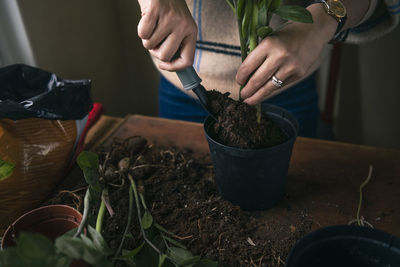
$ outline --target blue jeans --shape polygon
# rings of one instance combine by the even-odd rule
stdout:
[[[312,137],[316,137],[319,118],[318,97],[316,87],[316,74],[314,73],[301,82],[279,94],[265,101],[265,103],[273,104],[286,109],[292,113],[297,119],[299,123],[299,136]],[[159,116],[165,118],[197,122],[203,122],[205,118],[208,114],[202,107],[197,99],[192,98],[177,88],[165,78],[161,76],[159,88]]]

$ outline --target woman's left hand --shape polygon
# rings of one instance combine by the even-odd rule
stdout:
[[[236,81],[241,85],[245,85],[241,92],[241,96],[247,104],[254,105],[260,103],[266,99],[279,93],[287,88],[292,83],[304,77],[308,74],[310,68],[319,58],[324,46],[333,36],[337,26],[337,22],[323,10],[321,5],[312,5],[308,9],[313,14],[314,24],[296,23],[291,23],[275,34],[268,37],[261,41],[257,47],[249,54],[238,70],[236,77]],[[283,82],[281,86],[271,80],[273,77]]]

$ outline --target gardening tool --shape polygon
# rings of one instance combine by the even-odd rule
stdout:
[[[188,90],[192,90],[197,96],[202,106],[210,115],[215,121],[216,119],[214,115],[210,109],[209,103],[205,88],[201,85],[201,79],[197,74],[195,70],[192,66],[191,66],[179,71],[176,71],[177,75],[182,84],[184,89],[188,91]]]

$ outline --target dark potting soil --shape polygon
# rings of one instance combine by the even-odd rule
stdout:
[[[229,97],[229,93],[223,94],[217,91],[214,90],[206,92],[209,100],[209,107],[211,111],[215,116],[217,120],[213,125],[212,130],[212,136],[224,145],[241,148],[249,148],[253,149],[270,147],[285,142],[288,138],[277,124],[271,120],[262,111],[260,123],[257,120],[257,111],[256,107],[247,104],[241,101],[236,101]]]
[[[176,235],[175,239],[185,245],[193,254],[217,261],[219,266],[283,266],[289,251],[296,241],[311,230],[312,221],[308,216],[306,211],[291,210],[288,195],[282,199],[277,208],[265,211],[247,212],[220,198],[214,181],[212,164],[208,154],[193,153],[189,150],[179,150],[175,148],[162,148],[147,144],[146,140],[140,137],[134,137],[123,141],[118,141],[110,148],[98,151],[104,161],[105,150],[109,152],[111,157],[106,167],[108,171],[103,182],[108,184],[111,205],[115,213],[111,218],[107,212],[104,220],[102,234],[111,248],[116,251],[120,243],[127,221],[129,197],[129,181],[126,177],[126,173],[119,175],[114,173],[121,159],[129,156],[131,169],[137,166],[143,166],[129,172],[136,181],[143,181],[146,203],[155,221]],[[134,208],[132,220],[129,231],[134,238],[128,237],[125,241],[123,249],[131,250],[139,246],[142,242],[137,213]],[[285,210],[284,215],[273,211],[278,208]],[[118,262],[117,266],[125,266],[123,262]],[[81,190],[81,194],[82,198],[85,190]],[[76,200],[74,195],[71,200]]]

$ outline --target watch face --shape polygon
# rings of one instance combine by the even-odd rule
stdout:
[[[330,0],[329,2],[328,0],[329,8],[330,12],[331,12],[336,16],[340,18],[343,18],[346,14],[346,9],[344,5],[343,5],[341,1],[337,0]]]

